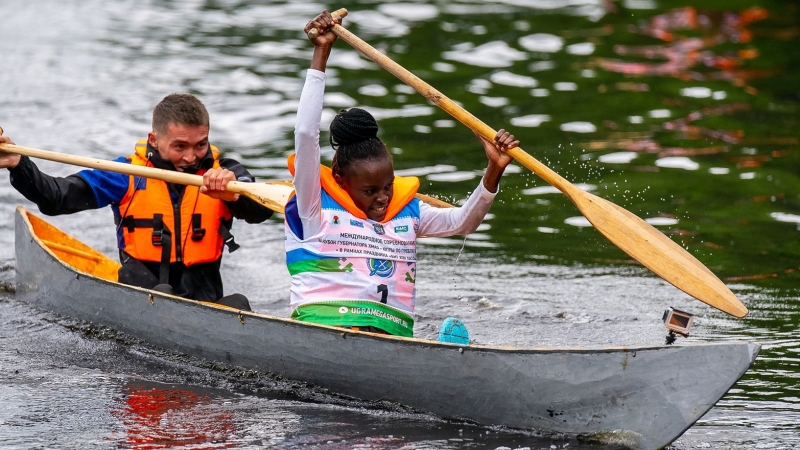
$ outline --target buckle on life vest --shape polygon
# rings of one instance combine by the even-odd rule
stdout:
[[[155,228],[152,232],[151,240],[153,245],[156,246],[162,246],[163,242],[162,234],[163,234],[162,230],[155,230]]]
[[[203,228],[201,228],[201,214],[192,214],[192,232],[191,239],[196,242],[202,240],[206,234],[206,230]]]
[[[153,230],[151,236],[152,245],[157,246],[163,246],[163,234],[164,230],[163,223],[163,214],[154,214],[153,221]]]

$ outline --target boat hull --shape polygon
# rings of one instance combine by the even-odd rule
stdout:
[[[711,408],[749,368],[761,347],[757,343],[735,342],[649,347],[576,349],[463,346],[416,339],[389,337],[316,325],[184,299],[109,281],[78,271],[58,259],[35,235],[26,211],[19,207],[16,214],[17,297],[44,309],[119,330],[158,346],[201,358],[272,372],[323,387],[340,394],[367,400],[390,400],[447,418],[465,419],[488,425],[498,425],[611,440],[633,448],[654,449],[667,446]]]

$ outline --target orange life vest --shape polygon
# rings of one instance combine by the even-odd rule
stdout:
[[[118,219],[122,238],[121,249],[138,260],[163,263],[166,258],[166,250],[162,244],[170,242],[169,262],[182,262],[188,266],[195,264],[215,261],[221,258],[224,244],[232,238],[225,223],[232,219],[232,214],[223,201],[201,194],[197,186],[186,186],[181,201],[179,210],[173,206],[167,183],[159,180],[131,176],[127,192],[119,204],[119,212],[122,217]],[[129,157],[131,164],[154,167],[148,160],[146,138],[137,142],[134,154]],[[211,144],[215,168],[219,167],[219,149]],[[197,173],[201,176],[206,170],[202,170]]]
[[[380,223],[385,223],[392,219],[414,198],[418,191],[420,184],[418,177],[405,177],[395,176],[394,181],[394,194],[389,204],[384,218]],[[363,219],[367,219],[366,214],[356,206],[349,194],[336,183],[332,173],[332,169],[324,165],[320,165],[320,178],[322,188],[350,213],[359,218]],[[294,153],[288,157],[288,167],[291,175],[295,176],[295,160],[296,154]]]

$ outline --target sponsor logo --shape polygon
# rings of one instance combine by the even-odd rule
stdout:
[[[406,225],[402,225],[404,226],[398,226],[394,227],[394,231],[395,233],[408,232],[408,226]]]
[[[386,233],[382,224],[374,224],[374,230],[376,234],[380,235],[384,235]]]
[[[363,228],[364,227],[363,222],[351,219],[350,221],[350,225]]]
[[[347,313],[348,309],[346,306],[341,306],[338,311],[339,311],[340,314],[344,314]]]
[[[333,223],[334,225],[338,225],[340,224],[340,220],[338,216],[334,215],[333,218]]]
[[[370,276],[377,276],[385,278],[391,277],[395,272],[396,267],[392,261],[388,260],[368,259],[367,264],[370,271]]]

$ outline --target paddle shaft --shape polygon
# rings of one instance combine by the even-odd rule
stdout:
[[[144,166],[139,166],[123,163],[49,151],[15,145],[9,144],[0,144],[0,151],[84,167],[136,176],[156,179],[170,183],[197,186],[203,186],[203,176],[190,174]],[[247,189],[241,187],[242,182],[230,181],[227,190],[238,193],[245,194]]]
[[[0,144],[0,151],[84,167],[129,175],[151,178],[171,183],[198,186],[203,186],[203,176],[167,170],[79,156],[19,146],[11,144]],[[284,214],[284,206],[289,197],[285,186],[292,186],[291,181],[274,180],[262,183],[251,183],[235,181],[228,182],[226,190],[244,195],[272,210]],[[453,206],[445,202],[419,193],[415,197],[433,206],[445,208]],[[0,127],[0,136],[4,132]]]
[[[734,316],[741,317],[747,314],[747,309],[725,285],[706,267],[681,247],[652,226],[628,211],[608,201],[580,189],[519,148],[507,151],[513,158],[565,194],[594,226],[614,244],[665,280],[697,299]],[[341,39],[424,96],[466,126],[491,141],[496,136],[496,131],[428,84],[356,36],[340,25],[334,25],[331,30]]]

